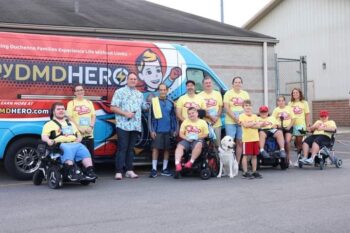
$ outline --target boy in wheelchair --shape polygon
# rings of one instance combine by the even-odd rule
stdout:
[[[312,135],[308,136],[303,142],[302,148],[303,156],[302,158],[299,158],[299,167],[302,167],[303,164],[308,165],[313,164],[317,155],[322,154],[319,152],[324,151],[325,157],[330,157],[331,161],[338,167],[338,160],[334,156],[330,156],[330,150],[334,143],[334,139],[333,135],[336,131],[336,125],[334,121],[329,119],[329,113],[325,110],[321,110],[319,115],[320,119],[318,120],[311,126],[310,131],[313,132]],[[324,157],[321,158],[317,158],[319,163],[321,161],[323,167]],[[311,148],[311,156],[309,156],[310,150]]]
[[[205,139],[208,135],[209,131],[208,130],[208,126],[206,121],[198,118],[198,111],[195,107],[191,107],[187,109],[188,114],[188,118],[183,121],[180,128],[179,135],[182,140],[179,142],[175,151],[175,178],[178,178],[178,174],[182,171],[183,167],[186,169],[191,169],[195,161],[201,154],[202,150],[206,143]],[[191,157],[183,166],[182,162],[182,158],[184,155],[184,153],[191,152]]]
[[[97,179],[97,177],[94,171],[91,156],[89,150],[81,143],[82,137],[77,129],[65,116],[65,108],[63,103],[56,102],[52,105],[50,118],[51,120],[44,125],[42,133],[42,141],[46,143],[50,152],[61,152],[60,161],[63,165],[62,174],[70,181],[93,181]],[[82,173],[77,167],[76,164],[77,162],[82,164],[84,168]]]

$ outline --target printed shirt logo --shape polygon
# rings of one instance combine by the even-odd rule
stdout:
[[[77,106],[74,108],[74,112],[75,111],[79,114],[77,115],[82,115],[90,113],[90,109],[86,106],[84,105],[80,105],[82,106]]]
[[[236,106],[242,106],[244,101],[242,98],[238,97],[233,97],[231,100],[233,105]]]
[[[185,127],[187,128],[186,129],[187,133],[189,133],[200,134],[201,130],[197,127],[195,126],[189,125]]]
[[[303,113],[303,109],[297,106],[294,106],[293,108],[293,112],[298,115]]]
[[[289,114],[286,112],[280,112],[279,115],[280,120],[282,117],[283,119],[284,120],[289,120],[290,118]]]
[[[209,98],[210,99],[205,99],[206,107],[208,108],[213,107],[217,105],[217,101],[215,99]]]
[[[185,108],[188,108],[193,107],[197,109],[200,109],[200,107],[197,103],[193,102],[186,102],[184,105]]]

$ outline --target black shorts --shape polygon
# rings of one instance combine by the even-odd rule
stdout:
[[[156,136],[154,140],[153,139],[152,147],[156,149],[167,150],[171,149],[171,142],[170,137],[171,139],[171,133],[156,133]]]
[[[265,133],[267,137],[273,137],[273,136],[278,130],[274,128],[272,129],[259,129],[259,133],[260,131]]]
[[[282,129],[283,131],[284,136],[287,132],[288,133],[293,134],[293,127],[292,127],[288,130],[285,128]]]
[[[314,142],[319,145],[320,148],[325,147],[323,146],[329,147],[331,143],[331,139],[328,136],[324,135],[312,135],[308,137],[304,140],[304,143],[308,144],[310,148],[311,147],[312,147],[313,142]]]

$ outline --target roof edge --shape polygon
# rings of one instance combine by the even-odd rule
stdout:
[[[279,41],[274,38],[241,37],[233,36],[212,35],[206,34],[194,34],[188,33],[170,32],[148,31],[133,30],[119,29],[101,28],[89,27],[79,27],[59,26],[47,25],[27,24],[5,23],[0,23],[0,30],[13,31],[30,32],[35,33],[41,32],[47,34],[53,34],[53,32],[65,35],[79,35],[92,36],[93,34],[103,36],[116,37],[120,37],[124,38],[132,36],[141,39],[154,39],[165,40],[171,38],[174,40],[195,41],[208,42],[214,42],[235,43],[239,42],[256,43],[261,43],[265,42],[273,44],[277,44]]]
[[[268,14],[284,0],[271,0],[267,5],[258,12],[243,25],[242,28],[249,30],[255,25],[263,18]]]

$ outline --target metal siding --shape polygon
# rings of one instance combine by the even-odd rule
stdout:
[[[306,1],[300,0],[285,0],[251,29],[254,31],[276,37],[280,42],[275,48],[279,57],[286,57],[297,58],[302,55],[306,55],[308,63],[308,80],[314,80],[315,86],[315,99],[319,100],[332,99],[343,99],[349,97],[350,79],[347,78],[348,74],[347,69],[350,64],[350,0],[310,0]],[[324,71],[321,65],[325,62],[327,67]]]

